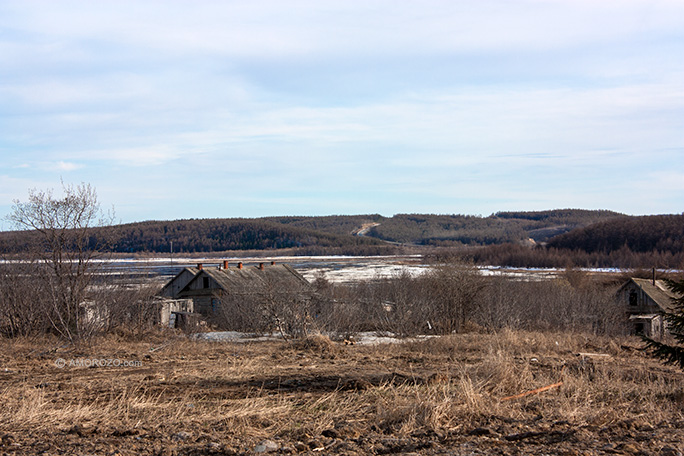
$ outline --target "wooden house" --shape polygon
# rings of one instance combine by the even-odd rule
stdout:
[[[160,293],[161,297],[172,299],[177,299],[181,291],[200,271],[201,265],[197,267],[188,267],[183,269],[163,287]]]
[[[674,295],[663,280],[632,278],[617,291],[618,298],[627,315],[631,333],[654,338],[662,338],[667,328],[662,317],[662,312],[668,312],[672,310],[672,299]]]
[[[257,265],[245,266],[241,263],[231,267],[226,260],[221,267],[199,265],[195,268],[186,268],[170,281],[162,290],[162,295],[168,299],[193,299],[193,311],[208,317],[217,313],[221,305],[221,300],[226,297],[277,295],[311,287],[308,281],[289,265],[272,262],[268,265],[261,263]]]

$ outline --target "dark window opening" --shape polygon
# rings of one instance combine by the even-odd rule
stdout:
[[[635,290],[631,290],[629,296],[629,304],[632,306],[637,306],[638,302],[638,296],[636,291]]]
[[[203,277],[203,288],[209,288],[209,278],[207,277]]]

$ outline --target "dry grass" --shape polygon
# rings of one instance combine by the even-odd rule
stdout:
[[[529,431],[556,436],[562,426],[593,434],[584,441],[576,435],[565,443],[579,447],[601,438],[600,430],[618,427],[664,429],[681,440],[684,420],[684,374],[643,356],[635,340],[601,339],[572,334],[505,332],[497,334],[463,334],[403,344],[370,347],[337,345],[322,337],[294,344],[271,342],[251,344],[209,343],[181,338],[135,342],[107,339],[79,348],[61,346],[55,341],[8,341],[0,353],[0,437],[5,433],[16,451],[49,435],[55,448],[95,445],[95,449],[112,445],[131,454],[158,451],[158,445],[174,447],[179,454],[193,447],[196,454],[215,454],[205,447],[211,442],[227,454],[251,450],[260,439],[276,439],[284,445],[320,440],[327,445],[351,441],[357,453],[376,452],[372,436],[400,438],[437,445],[451,445],[477,438],[480,444],[487,444]],[[56,358],[115,358],[142,363],[135,367],[55,367]],[[563,386],[514,400],[501,402],[501,398],[559,382]],[[470,432],[483,427],[488,440]],[[662,447],[667,444],[666,437],[651,439]],[[609,356],[578,356],[577,353],[596,353]],[[174,438],[184,431],[191,437]]]

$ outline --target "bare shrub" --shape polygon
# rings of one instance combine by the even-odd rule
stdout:
[[[465,327],[467,322],[473,320],[478,312],[481,304],[480,296],[486,285],[486,281],[474,266],[464,263],[450,263],[440,265],[421,277],[421,281],[427,297],[424,315],[431,321],[436,333],[441,334],[448,334],[462,331]]]
[[[550,330],[554,331],[567,330],[575,332],[587,332],[597,334],[624,334],[624,317],[615,299],[615,287],[607,286],[585,279],[580,287],[574,287],[564,279],[540,281],[519,281],[498,277],[490,279],[481,301],[482,305],[475,319],[480,325],[494,330],[504,328],[532,330]]]
[[[44,296],[47,291],[43,289],[43,282],[35,280],[34,275],[33,265],[25,263],[7,263],[0,266],[0,335],[8,337],[28,336],[43,333],[50,329],[51,325],[46,313],[49,309],[45,305]]]
[[[140,336],[145,334],[151,329],[159,325],[161,312],[161,304],[157,297],[160,287],[152,285],[130,285],[122,283],[116,284],[105,284],[91,294],[94,303],[93,308],[99,312],[97,317],[100,324],[101,332],[108,333],[114,331],[124,332]]]
[[[376,330],[402,336],[433,333],[440,334],[447,334],[464,330],[469,322],[473,322],[480,307],[480,296],[487,283],[474,266],[462,263],[444,264],[418,276],[413,276],[405,270],[393,276],[356,284],[353,288],[357,303],[362,303],[356,308],[364,308],[360,315],[364,315]]]
[[[372,318],[378,330],[395,334],[401,336],[408,336],[427,331],[428,326],[423,307],[425,298],[425,294],[422,287],[423,283],[402,270],[398,275],[375,281],[369,289],[372,300],[370,309]]]
[[[276,330],[286,339],[292,338],[296,339],[305,338],[313,331],[318,331],[313,317],[315,313],[315,302],[313,290],[307,284],[288,281],[282,281],[267,275],[259,288],[255,288],[245,292],[217,293],[215,297],[217,304],[216,313],[211,321],[222,329],[261,333]]]
[[[327,281],[324,277],[320,276],[313,281],[313,318],[316,326],[319,330],[338,338],[349,339],[359,332],[373,330],[377,328],[373,321],[372,310],[372,290],[367,281],[353,284],[338,284]]]
[[[569,270],[558,279],[538,281],[517,280],[504,277],[483,277],[473,265],[452,262],[418,276],[402,273],[391,277],[348,285],[328,285],[328,299],[317,315],[323,329],[353,331],[372,329],[402,336],[421,334],[447,334],[474,330],[497,331],[505,328],[529,330],[564,331],[602,335],[620,335],[625,333],[624,316],[615,298],[616,286],[596,280],[583,271]]]
[[[268,319],[265,315],[257,296],[249,294],[236,294],[238,293],[227,294],[218,292],[214,298],[221,303],[219,311],[210,318],[210,323],[215,326],[223,330],[248,332],[253,333],[264,333],[268,331],[270,327]]]

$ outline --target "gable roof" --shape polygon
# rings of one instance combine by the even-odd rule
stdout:
[[[676,297],[674,293],[668,288],[666,283],[662,280],[658,280],[635,278],[631,278],[622,288],[626,287],[631,281],[635,284],[661,308],[666,311],[672,311],[672,299]]]
[[[300,274],[290,266],[286,264],[266,266],[262,269],[257,266],[249,266],[241,268],[234,267],[226,268],[204,268],[197,274],[185,285],[184,289],[188,288],[192,282],[206,276],[210,277],[218,286],[218,288],[231,293],[240,294],[244,294],[249,293],[269,287],[273,287],[276,292],[283,291],[292,286],[300,286],[310,287],[309,282]]]
[[[199,273],[200,269],[196,267],[187,267],[183,269],[166,284],[159,293],[162,296],[174,298],[177,297],[178,292],[184,288]]]

